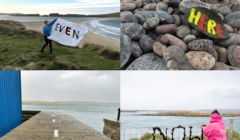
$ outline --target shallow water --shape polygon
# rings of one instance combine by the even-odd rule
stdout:
[[[86,106],[68,105],[22,105],[22,109],[25,110],[60,110],[74,117],[80,121],[97,130],[102,133],[104,125],[103,119],[105,118],[108,119],[117,119],[118,109],[118,107],[114,107],[96,106]]]

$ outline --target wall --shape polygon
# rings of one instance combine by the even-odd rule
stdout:
[[[120,140],[120,121],[107,119],[104,119],[104,123],[103,134],[112,139],[113,140]]]
[[[21,78],[20,71],[19,71],[13,70],[15,71],[0,71],[0,137],[1,137],[22,123],[22,112],[21,93]]]

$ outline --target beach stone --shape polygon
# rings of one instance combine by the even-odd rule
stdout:
[[[167,44],[171,41],[164,35],[162,35],[160,39],[160,42],[164,44]]]
[[[188,36],[184,37],[183,41],[186,43],[188,43],[194,40],[196,40],[196,36],[192,35],[186,35]]]
[[[219,1],[217,0],[205,0],[205,2],[210,3],[215,3]]]
[[[220,39],[216,41],[220,44],[218,45],[220,45],[227,48],[228,47],[231,45],[240,45],[240,35],[235,33],[229,33],[229,38],[228,39],[220,40]]]
[[[211,51],[209,53],[215,58],[215,62],[219,61],[218,60],[218,54],[214,48],[212,47]]]
[[[134,10],[136,8],[136,4],[134,3],[121,3],[120,8],[121,11],[127,11]]]
[[[240,11],[240,2],[235,2],[233,7],[232,8],[232,12]]]
[[[173,12],[173,8],[172,7],[168,7],[167,12],[170,14],[174,13]]]
[[[228,66],[230,70],[240,70],[240,68],[231,66]]]
[[[148,29],[146,34],[150,36],[153,40],[158,41],[160,41],[160,36],[157,35],[154,29],[150,29],[149,31]]]
[[[132,48],[131,55],[135,57],[137,57],[141,56],[143,52],[142,51],[140,47],[139,48],[139,43],[135,41],[132,41],[131,44]]]
[[[124,12],[120,12],[120,21],[121,23],[125,23],[125,20],[124,19],[127,14],[132,14],[132,12],[128,11],[122,11]]]
[[[136,12],[134,15],[138,20],[140,24],[144,24],[144,22],[150,18],[156,17],[156,14],[155,13],[157,12],[153,11],[138,11],[140,12]]]
[[[135,3],[136,7],[136,8],[140,8],[142,5],[142,0],[134,0],[133,3]]]
[[[151,51],[152,51],[153,47],[154,40],[153,42],[152,38],[148,35],[144,35],[140,38],[139,43],[139,45],[141,49],[143,52],[143,53],[147,53]]]
[[[218,13],[217,13],[219,17],[220,17],[222,21],[224,20],[224,16],[222,14]]]
[[[132,49],[131,42],[130,38],[128,36],[121,34],[120,35],[120,55],[121,53],[120,60],[120,64],[121,62],[120,67],[122,68],[127,62],[131,54]]]
[[[131,13],[132,14],[129,13],[125,15],[124,18],[124,22],[127,23],[138,23],[138,19]]]
[[[165,0],[163,1],[169,5],[167,6],[174,8],[178,8],[181,1],[179,0]]]
[[[160,21],[160,19],[156,17],[152,17],[154,18],[149,18],[148,20],[144,22],[143,27],[147,30],[149,30],[156,27],[159,23]]]
[[[189,27],[193,27],[191,25],[188,21],[185,15],[180,15],[180,17],[182,25],[185,25]]]
[[[145,54],[139,57],[133,62],[131,63],[127,69],[128,70],[167,70],[167,69],[163,61],[163,58],[162,58],[158,56],[154,53],[149,53]]]
[[[240,11],[236,11],[238,12],[231,13],[226,16],[225,15],[224,22],[225,23],[229,25],[233,28],[240,28]]]
[[[165,50],[164,54],[163,55],[163,59],[166,66],[168,70],[193,70],[193,68],[190,63],[185,53],[182,49],[177,46],[171,46],[166,49]]]
[[[225,6],[222,7],[218,9],[217,8],[217,12],[223,15],[224,16],[228,15],[228,14],[232,13],[231,9],[229,7]]]
[[[189,50],[194,51],[201,51],[210,52],[213,47],[213,42],[211,40],[205,39],[197,39],[199,40],[194,40],[188,43],[188,46]]]
[[[161,22],[170,24],[174,22],[174,20],[171,15],[166,12],[167,11],[157,10],[156,12],[156,16],[159,17]]]
[[[186,54],[191,64],[195,70],[208,70],[212,69],[212,68],[215,64],[215,58],[210,54],[206,52],[202,51],[190,51]]]
[[[183,42],[183,41],[176,37],[170,34],[166,34],[163,36],[166,36],[169,40],[170,45],[175,46],[177,46],[180,47],[185,53],[188,49],[187,45]]]
[[[191,29],[191,34],[197,36],[199,36],[203,34],[199,31],[195,29]]]
[[[126,35],[132,40],[139,40],[141,36],[145,35],[145,30],[142,25],[141,25],[134,23],[123,23],[121,27],[121,33],[125,34]]]
[[[136,12],[139,12],[139,9],[135,9],[133,12],[134,15]]]
[[[162,44],[159,42],[155,42],[153,45],[153,52],[158,55],[158,56],[163,57],[163,55],[165,51],[167,48],[167,46]]]
[[[156,8],[156,3],[148,3],[150,4],[145,5],[143,9],[146,11],[154,11]]]
[[[210,9],[211,10],[215,12],[216,14],[217,12],[217,10],[223,5],[216,3],[215,4],[211,4]]]
[[[218,61],[223,63],[227,63],[228,59],[228,54],[226,49],[222,47],[220,48],[219,48],[217,52],[218,52]]]
[[[172,15],[172,16],[174,20],[174,24],[178,27],[181,23],[181,20],[179,15],[175,14]]]
[[[220,47],[221,49],[221,46],[214,44],[213,47],[217,52]]]
[[[228,32],[229,33],[233,33],[233,29],[230,25],[226,24],[223,24],[226,29]]]
[[[230,67],[225,64],[221,62],[216,62],[213,68],[211,69],[214,70],[231,70],[228,68]]]
[[[240,45],[231,45],[228,49],[228,59],[229,61],[232,66],[240,68]]]
[[[174,34],[176,32],[177,28],[178,27],[174,24],[163,24],[165,25],[160,25],[156,26],[155,31],[157,35],[172,34]]]
[[[162,2],[158,2],[156,6],[156,9],[154,10],[160,10],[167,11],[168,9],[168,5],[167,4]]]
[[[201,7],[209,9],[211,8],[205,3],[199,0],[184,0],[180,2],[182,3],[179,4],[179,10],[181,10],[181,11],[186,8],[199,7]]]
[[[188,35],[190,35],[190,31],[189,27],[185,25],[182,25],[177,28],[177,32],[176,33],[178,37],[183,38]]]
[[[150,3],[152,3],[152,0],[142,0],[142,5],[144,6]]]

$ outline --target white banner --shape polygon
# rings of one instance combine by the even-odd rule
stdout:
[[[72,23],[72,22],[64,20],[65,19],[58,18],[56,22],[53,24],[50,36],[49,35],[48,39],[53,40],[61,44],[68,46],[76,47],[83,37],[83,35],[87,33],[88,31],[87,29],[76,23]]]

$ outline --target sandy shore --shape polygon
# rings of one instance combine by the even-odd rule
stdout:
[[[95,34],[89,30],[87,34],[85,34],[83,38],[78,45],[79,48],[82,48],[83,44],[86,43],[90,43],[99,44],[113,50],[121,52],[120,51],[120,41],[108,38],[106,38],[103,36]],[[20,21],[21,23],[25,25],[26,29],[31,30],[39,31],[42,32],[42,29],[44,25],[43,21]],[[79,20],[70,20],[68,21],[74,22],[79,24],[83,24],[82,23],[87,20],[86,19],[83,19]]]

